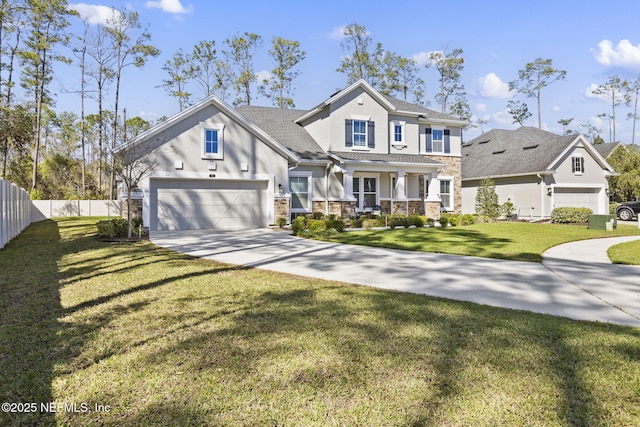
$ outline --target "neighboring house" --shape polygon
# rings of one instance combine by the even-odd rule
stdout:
[[[491,178],[494,182],[500,204],[511,200],[519,217],[548,218],[555,207],[589,207],[594,213],[609,214],[608,186],[607,177],[616,174],[612,168],[598,151],[581,135],[572,135],[562,136],[532,127],[522,127],[516,130],[492,130],[464,144],[462,148],[462,192],[464,213],[474,213],[477,190],[483,178]]]
[[[348,217],[377,207],[387,213],[420,213],[438,219],[442,208],[453,211],[461,211],[461,130],[468,122],[381,94],[362,80],[336,93],[310,111],[247,106],[234,109],[216,97],[211,96],[150,129],[115,151],[130,154],[153,167],[139,185],[143,195],[143,221],[151,230],[220,228],[225,229],[266,227],[279,218],[318,211]]]
[[[612,142],[610,143],[606,143],[594,144],[593,146],[604,159],[608,160],[615,150],[625,145],[620,142]]]

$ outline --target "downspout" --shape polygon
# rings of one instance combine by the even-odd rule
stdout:
[[[540,200],[541,204],[540,217],[541,220],[544,219],[544,215],[545,205],[544,200],[546,188],[545,189],[544,179],[542,175],[540,174],[536,174],[537,176],[540,180],[541,187],[540,194]]]
[[[326,164],[325,171],[325,215],[329,215],[329,191],[330,187],[329,182],[329,170],[333,163],[331,162],[330,162]]]

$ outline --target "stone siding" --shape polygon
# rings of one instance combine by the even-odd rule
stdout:
[[[446,165],[443,171],[439,172],[439,175],[450,176],[454,176],[454,195],[453,193],[454,201],[454,212],[462,212],[462,192],[461,169],[461,157],[441,156],[436,156],[430,155],[429,158],[443,163]],[[438,208],[438,219],[440,215]]]
[[[288,223],[290,222],[290,199],[287,197],[276,197],[274,200],[274,220],[277,221],[277,219],[282,217],[286,218]]]

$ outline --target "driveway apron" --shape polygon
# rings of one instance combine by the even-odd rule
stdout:
[[[297,238],[287,233],[263,229],[246,231],[191,230],[152,232],[151,239],[154,244],[194,256],[229,263],[316,278],[426,295],[566,317],[578,320],[590,320],[636,326],[640,325],[640,268],[620,266],[604,263],[568,261],[557,256],[545,257],[544,263],[534,263],[408,251],[331,243]]]

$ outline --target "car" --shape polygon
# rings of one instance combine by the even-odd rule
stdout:
[[[616,215],[620,220],[624,221],[628,221],[638,217],[638,215],[640,212],[640,199],[639,201],[620,203],[616,208]]]

